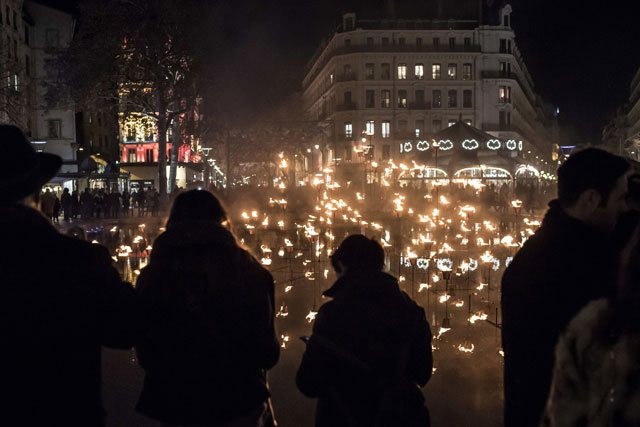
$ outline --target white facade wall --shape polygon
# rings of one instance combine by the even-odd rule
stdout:
[[[31,127],[33,141],[44,142],[44,151],[59,155],[64,161],[61,172],[77,172],[76,157],[76,138],[75,107],[73,103],[64,104],[52,109],[47,109],[45,102],[46,89],[44,85],[49,77],[44,65],[52,49],[69,47],[73,36],[75,21],[70,14],[45,6],[39,3],[27,0],[24,4],[25,10],[34,21],[30,43],[33,66],[32,75],[32,82],[35,87],[34,122]]]

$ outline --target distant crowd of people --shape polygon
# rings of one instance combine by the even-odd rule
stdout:
[[[160,194],[155,188],[135,190],[130,193],[125,189],[122,193],[117,190],[107,191],[103,189],[95,189],[86,188],[81,192],[75,191],[71,192],[65,187],[60,196],[47,187],[41,197],[42,212],[54,222],[58,222],[61,215],[65,221],[72,219],[112,218],[127,217],[137,212],[137,216],[157,216],[160,209]]]
[[[0,269],[2,273],[3,308],[0,312],[0,325],[5,351],[0,352],[1,415],[6,425],[104,426],[100,395],[100,347],[135,348],[145,373],[144,384],[136,410],[166,426],[275,427],[266,372],[277,364],[281,352],[275,328],[274,278],[237,240],[229,228],[228,214],[215,196],[204,190],[185,191],[175,198],[164,232],[154,242],[148,266],[141,271],[136,289],[121,281],[104,247],[59,234],[37,208],[44,209],[41,188],[56,172],[62,163],[57,156],[35,152],[17,127],[0,125],[0,157],[17,162],[22,172],[17,179],[0,168]],[[640,251],[640,204],[629,184],[635,179],[633,167],[624,159],[601,150],[589,149],[574,154],[558,169],[558,198],[551,203],[540,229],[524,245],[505,272],[502,285],[505,410],[505,427],[552,426],[640,426]],[[338,278],[324,294],[329,300],[320,307],[310,336],[300,338],[307,344],[295,380],[304,395],[318,400],[315,423],[317,427],[414,427],[431,425],[421,389],[429,382],[433,365],[430,327],[423,309],[401,290],[395,277],[383,271],[384,251],[378,242],[356,233],[343,240],[330,259]]]

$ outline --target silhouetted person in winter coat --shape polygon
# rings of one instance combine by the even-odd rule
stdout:
[[[527,241],[504,273],[502,281],[502,304],[503,320],[502,335],[504,358],[505,427],[519,427],[538,426],[550,388],[555,348],[558,338],[573,317],[590,301],[609,295],[617,257],[612,232],[621,213],[626,210],[628,161],[599,149],[587,149],[571,156],[558,170],[558,199],[551,202],[539,230]]]
[[[38,210],[42,185],[55,175],[62,162],[58,156],[45,153],[36,153],[17,127],[2,124],[0,128],[0,159],[12,159],[0,168],[0,285],[2,307],[0,311],[0,335],[3,341],[0,356],[0,424],[8,426],[104,426],[104,414],[101,403],[101,345],[119,348],[132,348],[136,334],[137,297],[131,285],[122,283],[107,251],[104,247],[61,235]]]
[[[307,397],[318,398],[315,426],[320,427],[363,427],[372,425],[381,390],[379,384],[384,376],[395,376],[403,348],[408,347],[404,376],[419,386],[425,386],[432,374],[431,332],[423,310],[400,289],[395,278],[381,271],[384,263],[384,251],[378,243],[361,235],[352,235],[344,240],[332,256],[331,263],[340,278],[323,294],[333,299],[319,309],[296,379],[297,386]],[[334,349],[348,353],[373,368],[376,374],[357,369],[354,365],[337,354]]]
[[[137,348],[140,363],[146,372],[143,389],[137,407],[139,412],[168,424],[183,425],[226,425],[233,422],[243,426],[269,425],[269,393],[266,381],[266,370],[272,368],[278,360],[280,347],[274,330],[274,285],[272,276],[253,256],[240,247],[226,225],[226,214],[217,199],[208,191],[194,190],[180,194],[174,202],[165,231],[154,243],[149,264],[142,272],[136,285],[143,302],[147,333]]]
[[[67,221],[72,217],[72,207],[73,201],[68,188],[64,188],[62,196],[61,194],[61,203],[64,214],[64,220]]]

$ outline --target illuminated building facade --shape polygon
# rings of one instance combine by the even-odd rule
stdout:
[[[119,160],[121,169],[131,173],[131,184],[133,188],[143,187],[158,189],[158,159],[159,153],[158,149],[157,126],[154,118],[138,113],[120,113],[118,122],[119,126]],[[196,182],[202,181],[202,166],[199,155],[192,155],[192,144],[182,144],[178,150],[178,161],[176,185],[180,187],[185,188]],[[169,159],[172,146],[173,129],[169,128],[167,135],[167,159]],[[167,177],[169,174],[169,166],[167,166]]]
[[[376,161],[401,157],[403,144],[409,142],[414,146],[421,141],[428,141],[440,131],[461,121],[494,136],[501,141],[521,141],[522,149],[511,154],[541,170],[553,171],[555,118],[552,111],[536,93],[533,82],[515,42],[515,35],[511,25],[512,6],[506,5],[456,19],[448,19],[440,10],[440,19],[392,19],[370,20],[358,19],[355,13],[345,14],[339,27],[319,48],[308,64],[303,83],[304,108],[309,119],[329,122],[333,129],[333,139],[327,148],[334,152],[338,164],[357,162],[356,149],[363,144],[371,147],[370,159]]]

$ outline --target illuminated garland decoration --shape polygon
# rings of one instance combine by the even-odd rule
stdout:
[[[523,147],[523,145],[522,141],[519,141],[518,144],[518,150],[521,151],[522,151]]]
[[[404,143],[400,143],[400,153],[413,151],[412,150],[413,148],[413,144],[410,142],[406,142]]]
[[[418,258],[416,262],[417,267],[426,271],[429,265],[429,260],[428,258],[424,258],[420,257],[422,258]]]
[[[513,259],[514,258],[510,256],[506,258],[505,263],[505,267],[508,267],[511,263]]]
[[[437,268],[442,271],[451,271],[453,267],[453,263],[451,259],[447,258],[442,258],[437,260]]]
[[[478,265],[478,263],[476,259],[470,258],[469,263],[469,267],[468,267],[470,271],[474,271],[477,269]]]
[[[516,150],[517,146],[515,141],[513,140],[508,140],[506,143],[506,145],[507,149],[512,150]]]
[[[487,141],[487,148],[491,150],[497,150],[501,148],[501,143],[499,140],[495,139],[490,139],[492,140]]]
[[[419,141],[416,145],[416,149],[419,151],[427,151],[430,147],[428,141]]]
[[[453,143],[449,140],[440,140],[439,143],[439,149],[446,151],[451,150],[453,147]]]
[[[131,141],[157,141],[157,132],[155,119],[151,117],[137,113],[130,113],[126,115],[124,113],[120,113],[119,121],[121,132],[121,140],[126,142]]]
[[[494,258],[493,263],[492,269],[495,271],[498,271],[500,267],[500,260],[496,258]]]
[[[470,140],[464,140],[462,143],[462,147],[467,150],[474,150],[478,148],[479,147],[479,143],[474,139]]]

